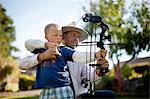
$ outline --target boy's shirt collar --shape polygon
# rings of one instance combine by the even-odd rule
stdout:
[[[62,42],[59,46],[60,47],[65,47],[66,45],[65,46]]]

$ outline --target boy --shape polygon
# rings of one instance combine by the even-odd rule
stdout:
[[[57,44],[59,45],[61,43],[62,39],[62,33],[58,26],[58,25],[51,23],[53,24],[48,24],[45,28],[45,37],[47,41],[52,43],[54,45],[49,47],[52,47],[48,49],[44,48],[39,50],[44,53],[40,53],[37,58],[40,63],[37,65],[36,82],[35,87],[38,88],[43,88],[41,93],[40,98],[42,99],[47,97],[48,99],[55,98],[60,98],[62,99],[67,98],[71,99],[73,98],[73,94],[72,90],[69,85],[68,75],[66,69],[65,71],[66,60],[72,59],[71,58],[74,51],[67,48],[60,48],[59,52],[58,49],[55,47],[58,47]],[[57,55],[58,58],[57,58],[54,63],[51,59],[50,61],[50,59],[54,58],[53,55]],[[62,53],[61,55],[59,54]]]

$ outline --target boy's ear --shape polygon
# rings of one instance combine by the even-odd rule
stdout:
[[[46,40],[47,40],[47,36],[45,35]]]

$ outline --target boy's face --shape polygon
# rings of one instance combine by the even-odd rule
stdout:
[[[62,31],[60,29],[53,27],[49,28],[49,29],[45,34],[45,38],[50,42],[57,43],[59,45],[62,41]]]

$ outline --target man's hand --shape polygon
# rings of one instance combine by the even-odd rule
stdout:
[[[104,58],[103,58],[99,60],[97,60],[97,64],[101,65],[100,66],[100,67],[104,67],[105,68],[109,67],[109,65],[108,61]]]
[[[96,74],[100,76],[102,76],[104,72],[100,71],[103,69],[107,69],[108,71],[109,64],[107,60],[105,59],[107,54],[107,50],[100,50],[100,51],[96,53],[96,57],[97,63],[99,66],[97,66],[96,70]]]
[[[99,59],[105,58],[107,54],[107,50],[102,50],[104,49],[100,50],[100,51],[96,53],[96,58]]]

